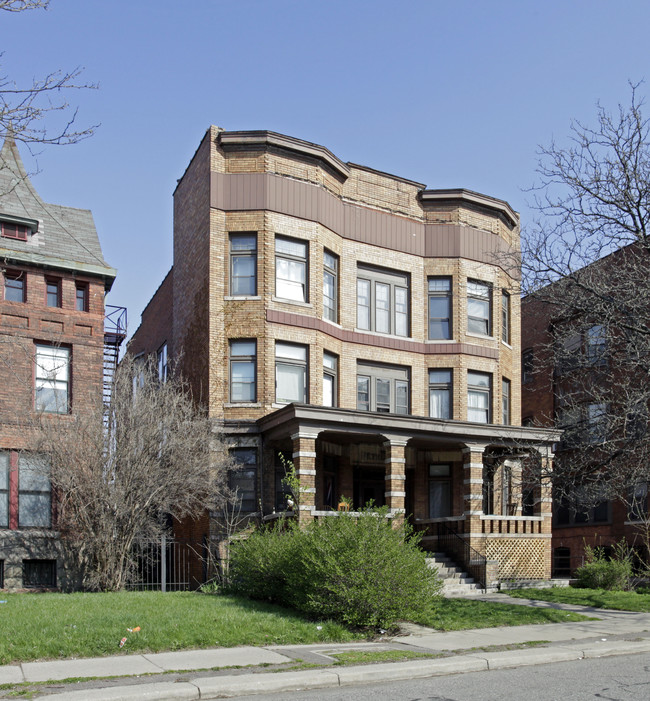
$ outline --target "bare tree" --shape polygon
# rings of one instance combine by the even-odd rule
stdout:
[[[536,349],[537,383],[555,392],[555,420],[566,431],[555,464],[554,493],[585,505],[612,498],[622,499],[633,509],[635,492],[650,479],[650,433],[647,426],[650,397],[650,122],[643,114],[638,85],[631,85],[631,103],[612,114],[598,104],[595,127],[573,121],[568,146],[553,143],[540,151],[538,186],[533,190],[540,221],[524,231],[522,245],[524,290],[528,295],[524,304],[530,323],[537,326],[543,341]]]
[[[67,546],[74,551],[85,589],[118,590],[128,584],[134,573],[136,562],[133,546],[138,539],[160,538],[170,519],[196,518],[208,509],[216,509],[227,493],[225,473],[228,457],[214,423],[196,407],[179,377],[170,376],[166,382],[160,382],[152,366],[137,369],[128,354],[116,372],[107,423],[101,407],[72,416],[62,422],[60,417],[43,415],[36,430],[38,450],[43,456],[43,468],[48,471],[57,502],[57,525]]]
[[[83,71],[78,66],[72,70],[55,70],[40,78],[34,78],[30,84],[24,85],[18,84],[3,72],[0,63],[0,139],[10,135],[16,140],[30,145],[67,144],[75,143],[91,135],[97,126],[78,127],[76,123],[77,110],[71,107],[66,96],[70,91],[97,87],[79,80]],[[48,9],[50,0],[0,0],[0,10],[13,13],[34,9]],[[4,55],[0,52],[0,61]]]

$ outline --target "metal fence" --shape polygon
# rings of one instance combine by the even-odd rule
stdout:
[[[134,590],[182,591],[196,589],[207,580],[208,564],[208,552],[207,543],[164,536],[160,539],[140,541],[135,545],[136,564],[136,574],[127,588]]]

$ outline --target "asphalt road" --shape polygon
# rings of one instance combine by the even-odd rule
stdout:
[[[301,692],[284,692],[277,694],[238,697],[238,701],[380,701],[592,701],[650,701],[650,653],[636,655],[616,656],[485,672],[470,673],[416,680]]]

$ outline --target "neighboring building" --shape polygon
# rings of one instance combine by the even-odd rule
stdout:
[[[633,416],[633,412],[619,407],[609,410],[605,397],[626,399],[626,385],[632,381],[632,361],[629,366],[619,361],[613,369],[611,362],[616,355],[616,329],[607,329],[597,311],[583,314],[569,313],[564,305],[561,281],[522,299],[522,415],[525,426],[558,427],[564,433],[557,447],[557,459],[575,471],[576,488],[566,485],[554,493],[552,541],[553,555],[553,576],[567,577],[585,562],[585,546],[602,547],[607,551],[622,539],[637,548],[638,555],[647,559],[641,534],[648,517],[648,496],[646,482],[630,485],[635,507],[631,510],[621,500],[587,498],[578,483],[582,472],[611,476],[614,469],[621,473],[617,460],[644,459],[629,453],[618,456],[617,438],[621,429],[616,424],[626,423],[638,431],[638,420],[645,425],[638,437],[646,440],[647,414]],[[579,272],[590,273],[598,283],[615,286],[618,277],[626,274],[626,266],[637,260],[633,248],[620,249]],[[599,457],[605,466],[603,472],[594,468]],[[635,367],[644,370],[644,361],[642,357]]]
[[[406,512],[435,546],[438,530],[451,530],[492,562],[493,579],[550,577],[550,499],[532,478],[521,488],[523,445],[539,460],[549,461],[556,432],[520,427],[520,353],[518,280],[510,275],[509,254],[519,248],[519,217],[506,202],[465,190],[430,190],[415,182],[342,161],[322,146],[268,131],[232,132],[210,127],[174,193],[174,262],[171,270],[144,313],[129,350],[135,354],[157,353],[162,369],[172,357],[216,422],[221,422],[240,470],[232,473],[232,485],[240,490],[242,510],[269,518],[285,509],[282,457],[292,459],[303,486],[299,515],[300,520],[328,518],[345,495],[357,508],[372,500],[397,516]],[[194,538],[210,536],[208,518],[192,525]]]
[[[57,587],[66,585],[66,573],[56,531],[56,500],[46,474],[35,468],[30,440],[31,427],[40,412],[51,414],[51,419],[65,425],[71,414],[102,404],[105,360],[109,373],[125,330],[116,325],[107,335],[105,347],[104,296],[111,286],[117,272],[105,263],[90,211],[44,203],[29,181],[13,138],[7,137],[0,153],[0,402],[0,587]]]

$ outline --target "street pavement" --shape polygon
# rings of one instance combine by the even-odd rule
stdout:
[[[223,648],[84,659],[35,662],[0,667],[0,698],[9,698],[9,694],[25,687],[11,686],[28,684],[34,698],[46,697],[60,701],[152,701],[213,699],[265,693],[333,687],[491,670],[607,656],[650,652],[650,614],[615,611],[510,598],[502,593],[472,598],[499,602],[575,611],[599,619],[574,623],[515,626],[444,633],[413,625],[404,626],[400,635],[379,642],[362,643]],[[352,650],[380,651],[401,650],[431,654],[438,657],[400,662],[332,667],[335,654]]]

